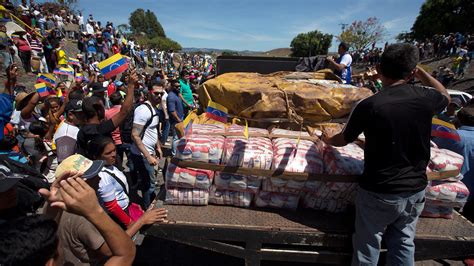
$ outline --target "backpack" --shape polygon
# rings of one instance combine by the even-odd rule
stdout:
[[[133,143],[133,140],[131,135],[133,126],[134,115],[136,108],[137,108],[141,105],[146,105],[152,116],[146,123],[142,132],[141,133],[140,138],[143,139],[146,129],[150,126],[152,122],[154,117],[158,115],[157,109],[153,107],[146,103],[141,103],[143,104],[136,104],[133,109],[128,115],[125,120],[120,126],[120,131],[121,139],[123,143]],[[155,114],[153,114],[153,112],[152,108],[156,109],[155,110]]]
[[[38,191],[41,188],[49,189],[50,185],[45,178],[40,172],[26,164],[21,163],[11,159],[8,154],[0,154],[0,175],[13,176],[22,178],[17,184],[17,205],[15,208],[15,212],[19,215],[25,215],[28,213],[34,213],[44,203],[44,199],[41,196]]]

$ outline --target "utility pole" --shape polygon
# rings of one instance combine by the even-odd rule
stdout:
[[[341,27],[341,32],[344,32],[346,27],[349,25],[346,23],[339,23],[338,25],[342,26]]]

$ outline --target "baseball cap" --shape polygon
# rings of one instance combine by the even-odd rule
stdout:
[[[101,82],[96,82],[92,85],[91,89],[92,87],[92,92],[105,92],[107,90],[103,85]]]
[[[70,156],[62,161],[58,166],[56,170],[55,176],[58,177],[65,173],[63,172],[74,170],[83,173],[82,178],[89,179],[97,176],[104,166],[105,162],[101,160],[90,160],[82,155],[76,154]]]
[[[81,112],[82,110],[82,100],[78,99],[72,99],[66,104],[65,111],[66,113],[71,111],[74,112]]]

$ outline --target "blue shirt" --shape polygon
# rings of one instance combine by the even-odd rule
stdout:
[[[472,198],[472,194],[474,194],[474,127],[466,126],[461,126],[457,131],[460,136],[461,140],[457,141],[441,138],[435,138],[434,141],[440,148],[444,148],[450,150],[459,154],[464,157],[464,163],[460,173],[465,177],[461,180],[467,187],[471,193],[470,199]]]
[[[176,111],[178,117],[182,120],[184,119],[184,115],[183,104],[181,100],[178,95],[174,91],[170,91],[167,98],[167,107],[170,119],[170,123],[179,123],[175,119],[173,115],[170,114],[175,111]]]

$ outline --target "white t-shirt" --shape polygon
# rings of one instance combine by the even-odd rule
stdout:
[[[110,174],[112,174],[121,180],[126,187],[127,191],[129,190],[129,186],[127,180],[125,176],[119,169],[114,166],[104,166],[104,167],[99,174],[100,179],[98,192],[99,196],[99,200],[101,204],[112,201],[116,199],[119,206],[124,210],[128,207],[129,203],[129,198],[124,190],[122,185]]]
[[[140,105],[135,109],[134,116],[133,124],[136,124],[144,126],[153,116],[153,120],[147,128],[144,128],[145,131],[142,140],[143,143],[148,152],[153,155],[155,154],[155,148],[158,141],[158,133],[157,129],[159,121],[159,118],[155,108],[152,108],[151,107],[151,103],[147,100],[145,103]],[[141,154],[137,146],[133,144],[132,151],[136,154]],[[150,113],[150,108],[153,110]]]
[[[86,30],[88,34],[94,34],[94,29],[92,25],[88,23],[86,25]]]
[[[345,65],[346,67],[351,65],[352,61],[352,59],[351,55],[346,53],[342,57],[340,63],[341,64]],[[344,68],[343,72],[342,70],[341,78],[343,81],[345,83],[348,71],[347,68]]]
[[[77,17],[79,25],[83,25],[84,23],[84,21],[83,16],[79,15]]]
[[[63,121],[61,122],[54,135],[53,140],[56,146],[56,151],[58,162],[62,162],[66,158],[75,153],[77,139],[77,135],[79,131],[79,128],[75,126]]]

